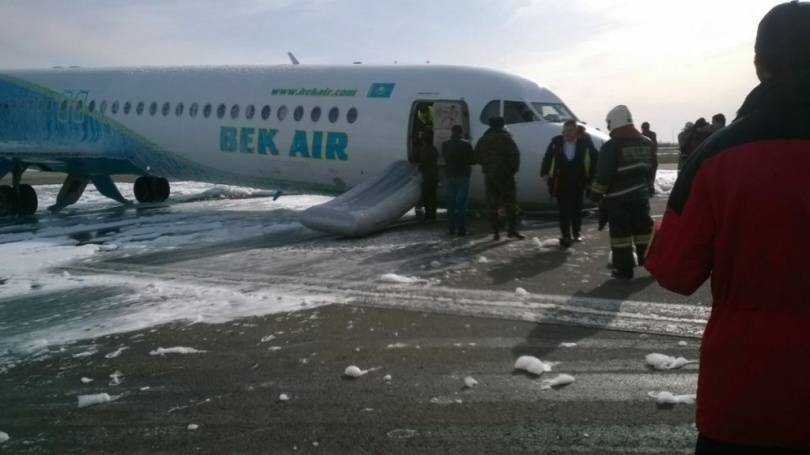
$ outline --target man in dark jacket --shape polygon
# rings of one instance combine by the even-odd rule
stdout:
[[[540,175],[547,183],[550,196],[558,200],[559,218],[561,234],[560,245],[567,248],[575,241],[581,241],[581,215],[584,190],[591,184],[593,176],[592,170],[596,168],[597,152],[588,134],[578,135],[577,126],[574,120],[569,120],[564,123],[562,134],[554,137],[548,147],[541,166]]]
[[[465,220],[466,208],[471,170],[471,166],[474,162],[474,151],[470,143],[463,138],[463,128],[459,125],[454,125],[451,130],[451,138],[442,144],[442,155],[444,159],[447,190],[447,214],[449,226],[449,231],[451,235],[457,234],[462,237],[467,234]]]
[[[603,203],[607,213],[614,270],[612,276],[618,279],[632,279],[635,262],[633,256],[634,247],[641,266],[652,233],[653,221],[650,215],[649,201],[657,162],[651,141],[635,129],[630,112],[623,104],[612,109],[607,115],[607,125],[611,137],[600,150],[596,176],[592,188],[592,200]]]
[[[747,96],[734,122],[708,139],[690,158],[682,170],[669,199],[667,210],[651,245],[645,266],[664,288],[689,295],[710,278],[714,305],[701,344],[697,396],[697,454],[776,453],[810,453],[810,385],[810,329],[810,235],[810,192],[807,187],[810,160],[810,3],[791,2],[775,6],[760,22],[755,45],[755,67],[761,83]]]
[[[416,149],[415,160],[422,175],[422,203],[425,209],[425,220],[436,220],[437,202],[438,172],[438,151],[433,144],[433,134],[431,130],[426,130],[423,135],[422,141]]]
[[[475,148],[475,161],[481,164],[485,179],[486,196],[490,220],[493,231],[493,240],[500,240],[498,217],[498,212],[501,208],[505,211],[507,220],[507,237],[521,239],[526,238],[517,231],[517,221],[516,216],[517,208],[515,175],[519,169],[520,153],[510,133],[504,129],[504,119],[500,117],[494,117],[490,119],[490,127],[479,140]]]

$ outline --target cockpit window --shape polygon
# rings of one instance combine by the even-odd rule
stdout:
[[[489,125],[489,118],[500,116],[500,100],[493,100],[488,103],[481,112],[480,121],[484,124]]]
[[[534,122],[538,120],[538,119],[534,112],[531,110],[527,104],[521,101],[504,101],[504,120],[507,125],[512,124]]]
[[[542,116],[542,119],[548,122],[564,122],[568,120],[576,120],[576,117],[570,112],[566,106],[560,103],[533,102],[532,105],[537,112]]]

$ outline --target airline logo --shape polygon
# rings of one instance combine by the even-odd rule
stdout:
[[[347,149],[349,144],[349,135],[343,132],[334,132],[295,130],[292,138],[286,138],[290,144],[287,155],[291,157],[310,159],[319,159],[347,161],[348,157]],[[242,128],[222,126],[220,130],[220,151],[223,152],[278,156],[281,152],[278,147],[283,142],[277,142],[278,129],[260,128]]]
[[[391,98],[392,94],[395,87],[395,83],[373,83],[369,89],[367,97],[370,98]]]

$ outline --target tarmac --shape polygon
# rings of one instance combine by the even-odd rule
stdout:
[[[335,295],[335,304],[217,324],[177,323],[89,340],[100,354],[75,358],[79,346],[65,346],[62,354],[31,360],[0,375],[0,429],[12,437],[0,447],[2,453],[510,453],[654,454],[693,453],[696,434],[693,405],[658,406],[650,394],[661,391],[692,395],[696,391],[697,364],[670,371],[653,371],[644,364],[645,355],[656,352],[695,360],[711,299],[707,284],[688,298],[664,290],[641,268],[631,283],[609,279],[607,231],[597,231],[594,213],[585,216],[585,241],[565,250],[554,244],[558,233],[554,213],[538,213],[524,219],[525,240],[492,242],[484,219],[472,219],[468,238],[447,236],[443,223],[404,222],[364,239],[341,239],[301,229],[211,246],[107,259],[103,262],[66,266],[73,275],[105,273],[214,285],[218,283],[295,288],[297,292]],[[514,370],[515,359],[530,354],[552,364],[551,371],[537,377]],[[116,400],[86,408],[77,408],[77,396],[106,392]],[[189,346],[204,353],[151,355],[158,347]],[[544,388],[545,381],[561,373],[572,375],[576,382],[559,388]],[[411,284],[384,283],[379,276],[388,273],[419,279]],[[344,370],[354,364],[367,373],[353,380],[344,376]],[[96,290],[88,289],[63,299],[92,299]],[[653,198],[653,214],[662,214],[667,199]],[[128,347],[113,359],[101,354]],[[468,375],[478,382],[474,388],[464,386]]]

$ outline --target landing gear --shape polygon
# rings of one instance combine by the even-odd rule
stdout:
[[[143,203],[164,202],[170,196],[170,185],[167,179],[161,177],[147,176],[142,176],[137,178],[134,184],[134,194],[138,202]]]
[[[20,183],[22,175],[26,168],[24,165],[18,164],[13,169],[11,186],[5,185],[0,186],[0,218],[14,216],[29,216],[34,214],[38,207],[38,200],[36,192],[32,186]]]

